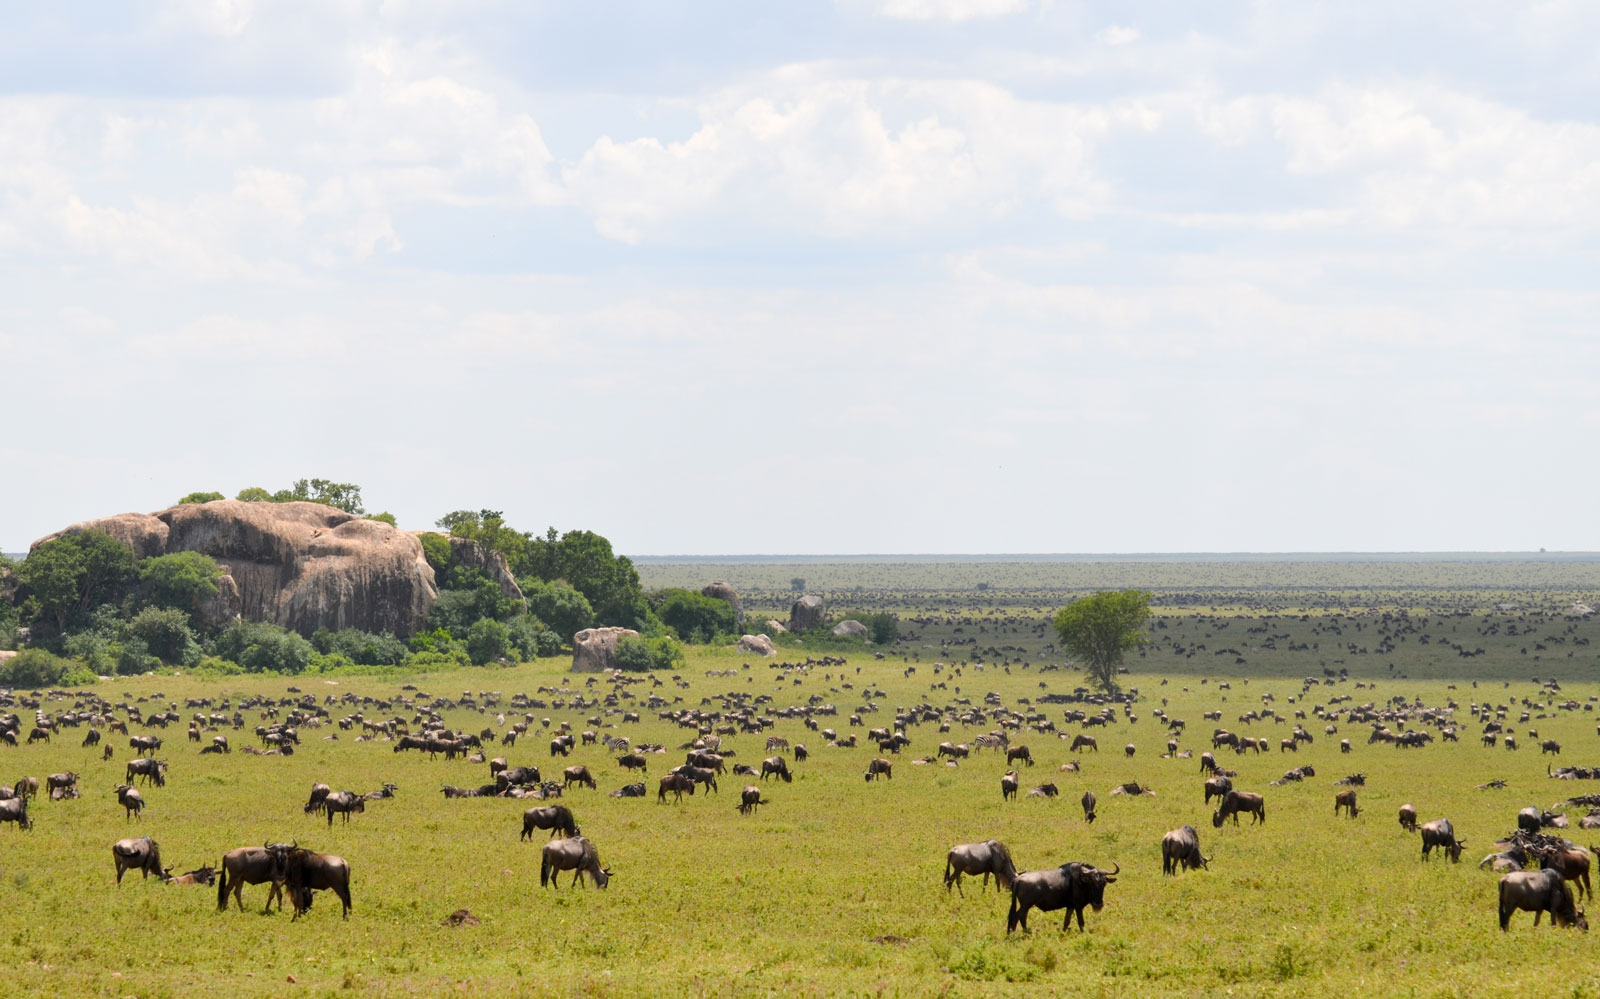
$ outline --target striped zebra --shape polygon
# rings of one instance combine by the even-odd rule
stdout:
[[[766,746],[766,750],[770,752],[775,751],[788,751],[789,747],[789,742],[786,738],[779,736],[770,736],[767,741]]]
[[[985,748],[998,749],[1008,748],[1009,738],[1003,733],[991,733],[979,734],[973,741],[973,749],[980,749]]]
[[[615,753],[626,753],[631,747],[631,740],[627,737],[609,737],[605,739],[605,746],[611,751]]]

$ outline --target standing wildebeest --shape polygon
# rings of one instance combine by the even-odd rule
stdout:
[[[1097,742],[1095,738],[1086,734],[1078,733],[1074,738],[1069,748],[1070,751],[1078,751],[1085,748],[1098,752]]]
[[[118,802],[126,809],[125,819],[134,817],[140,814],[145,803],[139,791],[128,784],[117,785],[115,790]]]
[[[1204,789],[1204,804],[1208,805],[1212,797],[1223,798],[1232,788],[1231,778],[1224,776],[1214,776],[1205,780]]]
[[[983,885],[986,889],[990,873],[994,875],[998,891],[1010,891],[1017,874],[1014,864],[1007,848],[996,839],[983,842],[957,845],[951,848],[948,854],[944,881],[948,892],[953,883],[959,894],[965,895],[961,888],[961,875],[983,876]]]
[[[218,880],[218,910],[225,911],[227,907],[227,896],[231,891],[240,911],[243,911],[242,889],[245,884],[269,883],[271,887],[264,912],[270,912],[273,901],[277,900],[281,911],[283,897],[284,849],[264,845],[260,847],[249,846],[233,849],[222,856]]]
[[[1162,842],[1163,874],[1174,875],[1184,869],[1208,869],[1209,859],[1201,854],[1197,832],[1192,825],[1184,825],[1178,829],[1167,832],[1163,837]]]
[[[1336,816],[1343,807],[1348,810],[1350,818],[1355,818],[1359,812],[1355,790],[1346,790],[1336,793],[1334,811]]]
[[[1217,768],[1217,764],[1213,752],[1206,751],[1201,754],[1200,761],[1200,773],[1214,772]]]
[[[28,798],[14,797],[8,799],[0,800],[0,823],[9,822],[16,822],[20,829],[30,830],[33,824],[27,813]]]
[[[1022,760],[1029,766],[1033,766],[1034,762],[1028,745],[1019,745],[1019,746],[1008,748],[1006,754],[1007,758],[1006,761],[1008,766],[1018,760]]]
[[[1519,830],[1530,833],[1538,833],[1541,827],[1541,811],[1536,807],[1530,806],[1519,811],[1517,818],[1517,825]]]
[[[1520,871],[1507,874],[1500,879],[1498,893],[1498,908],[1500,928],[1507,932],[1511,916],[1515,910],[1534,911],[1536,927],[1543,912],[1550,911],[1553,926],[1560,927],[1574,926],[1586,931],[1588,926],[1584,913],[1576,908],[1573,896],[1562,880],[1560,872],[1549,868],[1537,871]]]
[[[78,776],[72,772],[49,774],[46,779],[46,789],[53,800],[60,800],[54,792],[59,791],[70,791],[75,797]],[[38,786],[37,779],[32,777],[19,780],[16,790],[18,795],[31,797],[37,792]]]
[[[549,829],[552,838],[559,831],[566,837],[574,837],[581,834],[571,811],[565,804],[530,808],[524,812],[522,833],[519,838],[525,840],[532,839],[534,829]]]
[[[293,921],[310,908],[312,901],[312,891],[330,889],[341,899],[343,919],[347,919],[352,907],[349,885],[350,881],[350,867],[343,858],[329,854],[316,853],[302,848],[293,848],[280,852],[285,889],[294,910]]]
[[[1404,803],[1399,810],[1399,825],[1408,832],[1415,833],[1418,827],[1417,820],[1417,811],[1412,803]]]
[[[1238,813],[1245,812],[1252,814],[1252,824],[1260,823],[1264,825],[1264,797],[1258,793],[1229,790],[1224,796],[1218,810],[1213,813],[1213,826],[1220,829],[1227,818],[1231,816],[1235,825],[1239,824]]]
[[[159,737],[151,735],[132,736],[129,741],[130,748],[148,753],[159,751],[162,745],[163,740]]]
[[[541,859],[541,887],[553,885],[559,887],[557,883],[561,871],[575,870],[573,885],[579,885],[584,873],[588,873],[597,887],[603,889],[607,887],[612,872],[601,867],[596,849],[591,842],[581,836],[549,842],[544,846]]]
[[[1115,864],[1113,872],[1105,872],[1087,864],[1072,862],[1055,869],[1027,872],[1017,876],[1012,884],[1007,930],[1008,934],[1020,925],[1027,933],[1026,917],[1031,908],[1049,911],[1064,909],[1063,931],[1068,931],[1072,917],[1076,912],[1080,932],[1083,931],[1083,909],[1089,905],[1098,913],[1103,907],[1105,885],[1115,881],[1120,868]]]
[[[1422,856],[1424,860],[1428,859],[1432,848],[1439,847],[1449,856],[1452,861],[1458,863],[1465,842],[1464,838],[1458,840],[1455,836],[1451,824],[1447,818],[1441,818],[1419,826],[1422,840]]]
[[[760,777],[763,781],[770,775],[780,776],[785,783],[792,782],[792,775],[788,768],[785,758],[781,756],[772,756],[762,761]]]
[[[330,786],[320,782],[315,782],[311,790],[309,799],[304,808],[304,812],[309,814],[320,810],[323,802],[331,792]]]
[[[1081,799],[1081,804],[1085,814],[1085,821],[1092,824],[1096,818],[1096,808],[1097,800],[1095,794],[1091,791],[1086,790]]]
[[[1546,739],[1541,742],[1541,755],[1548,753],[1559,755],[1561,751],[1561,747],[1559,743],[1552,739]]]
[[[886,759],[876,758],[871,761],[865,774],[865,778],[868,782],[875,780],[879,774],[892,781],[892,763]]]
[[[637,753],[629,753],[618,758],[617,763],[624,768],[630,770],[636,769],[648,773],[648,762],[646,757]]]
[[[118,886],[126,870],[139,869],[146,880],[152,873],[164,880],[171,876],[161,866],[158,844],[149,835],[137,838],[127,838],[116,841],[112,847]]]
[[[565,768],[563,787],[570,787],[574,782],[592,789],[596,789],[597,785],[594,779],[585,765],[577,765]]]
[[[719,792],[715,771],[707,768],[687,766],[676,767],[676,772],[697,784],[704,785],[708,793]]]
[[[132,784],[136,777],[141,777],[147,785],[152,782],[158,787],[166,785],[164,777],[167,767],[166,763],[152,758],[141,758],[127,762],[125,779],[128,783]]]
[[[1581,896],[1593,899],[1590,881],[1590,860],[1589,853],[1580,847],[1553,845],[1543,848],[1529,848],[1528,852],[1539,860],[1541,867],[1558,871],[1564,881],[1572,881],[1580,891]]]
[[[741,802],[737,809],[741,815],[748,815],[754,812],[758,806],[767,803],[761,799],[761,788],[756,785],[746,785],[741,793]]]
[[[326,814],[328,826],[332,826],[334,813],[341,813],[345,822],[349,823],[351,812],[359,812],[364,813],[365,799],[349,790],[334,791],[325,796],[321,806]]]
[[[1350,741],[1347,739],[1342,739],[1340,743],[1340,749],[1341,753],[1349,753],[1352,751]]]
[[[1001,777],[1001,787],[1003,800],[1010,799],[1014,800],[1018,790],[1019,784],[1019,779],[1018,774],[1013,770],[1009,770]]]
[[[670,791],[676,794],[675,800],[681,802],[682,795],[686,792],[693,796],[695,788],[695,783],[685,775],[677,773],[670,773],[660,778],[658,794],[658,802],[664,802],[666,794]]]

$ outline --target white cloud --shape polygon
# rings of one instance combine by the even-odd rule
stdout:
[[[1118,47],[1131,44],[1140,38],[1140,32],[1136,27],[1116,25],[1111,25],[1095,34],[1095,40],[1101,44],[1110,47]]]
[[[900,20],[930,21],[937,20],[958,22],[972,20],[997,18],[1026,11],[1031,6],[1031,0],[839,0],[845,6],[869,6],[880,16]]]

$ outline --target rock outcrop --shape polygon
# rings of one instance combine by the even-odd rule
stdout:
[[[820,626],[823,622],[824,602],[821,597],[813,595],[805,595],[794,601],[791,607],[788,629],[792,632],[800,632]]]
[[[273,623],[308,636],[320,628],[355,628],[407,637],[422,627],[437,597],[436,581],[416,536],[379,521],[364,519],[330,506],[306,502],[280,503],[220,500],[202,504],[181,505],[150,514],[125,514],[76,524],[37,542],[35,546],[65,534],[96,528],[129,545],[140,558],[193,550],[213,557],[225,570],[217,597],[199,610],[206,621],[219,624],[236,617]]]
[[[841,622],[832,629],[832,635],[840,637],[867,637],[870,633],[868,628],[860,622],[852,619],[848,619]]]
[[[736,625],[739,629],[743,628],[745,621],[745,613],[740,599],[735,589],[728,582],[717,580],[708,584],[700,591],[702,595],[725,601],[733,607],[736,615]]]
[[[462,565],[477,569],[496,582],[504,593],[526,606],[526,600],[509,567],[508,561],[502,553],[486,547],[473,540],[449,536],[451,567]]]
[[[787,633],[789,629],[784,623],[774,619],[768,619],[765,623],[766,628],[776,634]]]
[[[738,651],[757,654],[766,657],[776,656],[776,649],[770,637],[762,633],[762,635],[744,635],[738,640],[737,647]]]
[[[586,628],[573,636],[574,654],[572,672],[599,672],[617,668],[615,654],[618,641],[624,637],[639,637],[639,633],[635,630],[618,627]]]

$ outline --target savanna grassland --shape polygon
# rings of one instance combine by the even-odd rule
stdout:
[[[191,698],[286,697],[294,684],[339,716],[415,718],[418,706],[471,691],[525,692],[543,702],[524,740],[488,751],[557,775],[565,764],[587,763],[601,786],[563,797],[614,876],[608,890],[538,887],[539,845],[518,842],[525,800],[441,798],[440,786],[486,783],[487,766],[399,752],[330,725],[304,729],[293,757],[248,757],[254,710],[228,756],[200,756],[179,725],[164,730],[170,776],[139,820],[126,820],[110,793],[131,754],[121,736],[108,763],[70,727],[49,743],[0,750],[0,776],[78,771],[81,800],[35,803],[32,832],[1,825],[0,994],[124,995],[993,996],[1017,995],[1418,996],[1600,995],[1594,939],[1515,917],[1508,935],[1495,922],[1495,876],[1475,866],[1522,809],[1600,790],[1600,782],[1549,780],[1530,728],[1563,744],[1562,764],[1600,764],[1593,620],[1569,612],[1592,592],[1569,566],[1532,566],[1437,587],[1403,576],[1338,587],[1314,576],[1276,590],[1223,579],[1216,589],[1160,585],[1146,655],[1130,660],[1131,714],[1095,730],[1100,752],[1069,753],[1064,705],[1042,701],[1080,685],[1040,624],[1065,586],[1038,595],[987,570],[987,591],[825,583],[835,613],[871,592],[902,615],[903,642],[891,649],[828,650],[847,664],[783,668],[824,652],[788,646],[771,662],[721,649],[691,649],[686,669],[620,687],[615,709],[571,705],[612,692],[608,679],[566,673],[564,660],[418,677],[133,677],[100,682],[97,694],[152,710]],[[187,871],[238,845],[291,839],[350,861],[355,909],[347,922],[326,892],[303,919],[260,914],[266,888],[246,887],[246,912],[217,913],[215,890],[114,879],[110,843],[140,833],[156,837],[167,865]],[[793,784],[765,781],[766,804],[750,817],[735,811],[743,777],[723,776],[718,793],[658,804],[654,785],[695,733],[657,717],[673,707],[721,711],[728,693],[761,699],[757,710],[834,705],[818,726],[861,735],[861,748],[830,747],[796,718],[726,740],[730,763],[759,765],[769,733],[810,746]],[[1005,934],[1006,897],[968,880],[964,896],[943,887],[944,856],[952,844],[1000,838],[1025,870],[1081,860],[1122,870],[1084,934],[1061,932],[1060,913],[1033,913],[1031,934]],[[1001,802],[1002,757],[981,749],[955,767],[914,763],[945,739],[966,743],[993,726],[911,726],[890,780],[864,782],[868,727],[889,726],[897,708],[988,698],[1019,712],[1041,711],[1059,732],[1022,732],[1038,764],[1022,770],[1023,798]],[[1205,710],[1221,710],[1226,728],[1279,742],[1303,709],[1315,741],[1298,751],[1219,756],[1240,788],[1266,794],[1267,823],[1212,829],[1196,758],[1210,744]],[[1369,727],[1340,720],[1331,738],[1313,712],[1395,700],[1456,705],[1462,741],[1409,750],[1367,743]],[[668,747],[651,758],[646,800],[606,796],[632,778],[598,745],[551,760],[542,719],[581,730],[598,713],[612,734]],[[1421,860],[1419,840],[1395,822],[1399,804],[1414,802],[1423,821],[1447,815],[1468,844],[1462,864]],[[313,781],[365,792],[392,780],[400,791],[344,824],[301,812]],[[1211,869],[1166,878],[1160,872],[1160,835],[1185,823],[1196,826]],[[1523,749],[1484,748],[1471,703],[1504,704]],[[780,565],[771,590],[744,590],[754,613],[786,609],[789,578],[819,570]],[[1333,816],[1334,779],[1363,771],[1358,819]],[[443,721],[460,730],[502,729],[493,711],[449,708]],[[1162,705],[1196,759],[1167,759]],[[412,699],[391,709],[338,703],[345,695]],[[1077,799],[1087,789],[1099,795],[1099,821],[1085,824]],[[1239,722],[1239,715],[1267,704],[1288,720]],[[441,919],[468,907],[482,925],[450,929]],[[1288,768],[1310,765],[1316,777],[1270,788]],[[1138,780],[1154,797],[1111,796],[1116,784]],[[1054,800],[1024,796],[1047,781],[1061,788]],[[733,573],[694,565],[692,583]],[[53,713],[72,707],[71,693],[40,705]]]

